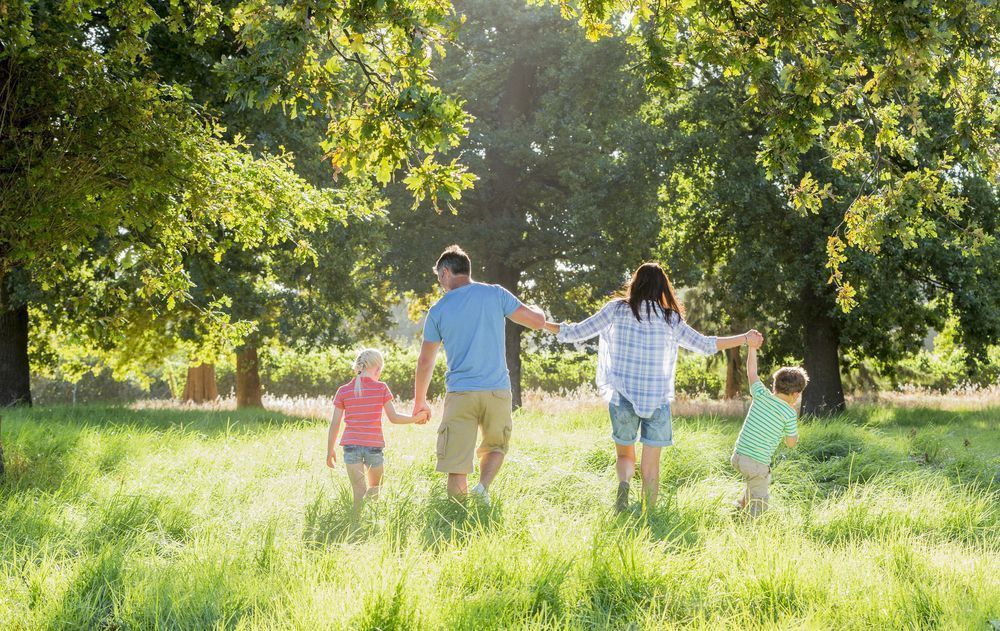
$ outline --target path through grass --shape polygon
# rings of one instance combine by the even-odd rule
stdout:
[[[739,419],[675,418],[675,448],[664,451],[662,505],[653,513],[616,517],[609,512],[615,479],[606,412],[594,406],[554,401],[518,414],[512,452],[494,488],[494,506],[463,508],[442,497],[443,481],[433,470],[434,427],[388,427],[387,480],[383,498],[352,522],[346,475],[323,467],[326,424],[267,412],[212,412],[79,407],[6,412],[2,423],[8,475],[0,485],[0,629],[71,628],[293,628],[406,629],[573,628],[987,628],[1000,614],[1000,409],[966,413],[903,409],[866,409],[834,421],[803,423],[801,445],[776,467],[772,511],[754,523],[735,517],[729,506],[740,485],[727,464]]]

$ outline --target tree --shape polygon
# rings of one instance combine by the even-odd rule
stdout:
[[[551,8],[529,8],[515,1],[476,0],[458,5],[467,18],[456,45],[439,66],[442,84],[447,91],[464,94],[475,121],[457,152],[479,178],[476,188],[464,196],[455,213],[414,213],[397,201],[391,211],[391,247],[387,260],[397,287],[423,294],[431,285],[428,267],[445,246],[458,242],[470,252],[478,279],[500,284],[528,299],[549,305],[558,317],[578,317],[620,285],[627,271],[647,255],[659,230],[655,207],[657,182],[655,144],[638,114],[645,98],[638,78],[630,80],[626,70],[630,60],[623,42],[612,38],[592,46]],[[520,405],[521,327],[507,324],[507,362],[511,373],[515,405]]]
[[[858,282],[859,305],[847,313],[837,308],[835,291],[827,283],[827,238],[843,217],[844,207],[863,190],[864,182],[835,173],[816,150],[802,157],[810,170],[831,182],[831,195],[808,217],[795,212],[753,155],[763,135],[760,121],[742,107],[742,97],[720,82],[712,82],[664,108],[662,126],[670,132],[663,150],[670,176],[663,190],[664,225],[673,227],[664,234],[663,253],[674,271],[687,281],[706,284],[717,308],[738,319],[768,324],[766,352],[773,362],[802,357],[812,380],[803,397],[803,411],[820,414],[841,411],[845,405],[840,371],[845,350],[889,364],[918,347],[931,325],[940,328],[951,309],[961,313],[973,346],[1000,334],[1000,283],[987,277],[997,263],[996,248],[989,246],[977,253],[955,251],[947,242],[964,228],[943,217],[935,221],[934,232],[940,238],[924,237],[908,247],[891,241],[884,243],[878,256],[860,250],[852,251],[842,264]],[[968,199],[967,220],[983,227],[989,237],[997,235],[996,199],[978,178],[957,179],[955,189]]]
[[[670,99],[719,81],[739,94],[742,113],[761,122],[757,145],[746,147],[758,158],[767,175],[797,211],[820,222],[837,177],[854,181],[855,196],[839,203],[840,217],[829,225],[826,261],[842,309],[853,307],[859,290],[845,270],[846,253],[877,255],[892,244],[915,250],[928,239],[948,239],[956,248],[976,248],[991,245],[985,226],[975,224],[954,175],[963,172],[995,184],[1000,178],[1000,70],[996,63],[1000,46],[1000,13],[992,3],[975,0],[951,0],[946,2],[879,0],[846,3],[784,2],[693,2],[689,0],[558,0],[565,14],[579,19],[591,37],[608,36],[623,19],[632,21],[631,39],[643,56],[648,84]],[[946,222],[966,222],[966,230],[938,232],[942,217]],[[813,164],[830,164],[820,177]]]
[[[397,169],[406,168],[406,183],[418,199],[455,199],[472,181],[457,162],[438,164],[435,153],[459,141],[467,118],[459,104],[431,85],[428,53],[447,39],[451,13],[437,2],[344,3],[317,11],[306,1],[273,6],[266,2],[210,3],[188,1],[152,5],[142,2],[37,3],[25,0],[6,4],[0,28],[0,267],[1,404],[30,402],[27,344],[30,300],[92,319],[82,327],[104,346],[109,323],[124,329],[124,320],[151,322],[149,314],[169,311],[185,300],[190,284],[182,264],[184,253],[198,250],[220,255],[226,249],[210,237],[213,230],[231,233],[238,247],[291,238],[299,229],[342,214],[329,193],[317,192],[292,173],[287,157],[251,156],[239,138],[229,141],[180,84],[161,81],[150,62],[150,35],[156,27],[187,35],[197,45],[222,29],[235,33],[240,52],[218,59],[214,67],[226,77],[228,96],[244,107],[280,107],[324,121],[328,128],[323,147],[336,168],[350,176],[387,180]],[[103,276],[103,320],[94,317],[88,291],[76,291],[74,305],[64,304],[64,293],[52,291],[70,278],[90,283],[90,276]],[[142,282],[130,285],[115,278],[122,259],[133,268],[121,277]],[[203,317],[225,324],[218,311],[200,310]],[[141,286],[143,300],[134,300],[125,288]]]

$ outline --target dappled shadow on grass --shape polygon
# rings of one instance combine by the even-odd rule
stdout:
[[[443,490],[437,489],[428,497],[409,493],[367,502],[358,514],[354,513],[350,488],[342,486],[332,496],[321,492],[305,509],[303,539],[310,546],[320,548],[333,544],[356,543],[378,536],[388,538],[395,546],[405,546],[414,536],[418,536],[422,545],[434,549],[457,545],[473,537],[487,535],[501,529],[503,522],[503,505],[496,500],[490,507],[474,496],[461,501],[447,497]]]
[[[423,511],[423,527],[421,531],[423,545],[437,549],[447,546],[454,546],[475,536],[484,536],[496,531],[503,526],[503,511],[502,502],[495,500],[490,507],[475,497],[468,497],[461,500],[448,497],[443,490],[437,489],[428,499]]]

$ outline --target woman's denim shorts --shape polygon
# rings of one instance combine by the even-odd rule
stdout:
[[[619,403],[609,403],[609,410],[612,426],[612,437],[616,444],[623,445],[633,445],[641,434],[640,443],[652,447],[663,447],[672,445],[672,428],[670,408],[670,403],[665,404],[653,412],[649,418],[642,418],[637,415],[631,402],[620,395],[616,397]]]

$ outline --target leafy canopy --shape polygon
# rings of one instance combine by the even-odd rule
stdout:
[[[970,250],[991,243],[993,239],[963,211],[967,203],[956,183],[964,174],[979,175],[995,187],[1000,175],[1000,67],[996,62],[1000,46],[1000,14],[994,3],[975,0],[874,0],[840,3],[752,0],[557,0],[565,16],[577,18],[592,39],[610,34],[616,24],[630,23],[633,43],[643,53],[648,85],[669,95],[702,88],[707,82],[721,80],[741,92],[743,109],[765,127],[755,154],[771,179],[782,185],[789,208],[807,216],[819,212],[823,200],[836,195],[830,180],[810,171],[801,158],[812,149],[820,150],[835,172],[862,180],[857,196],[845,200],[843,216],[829,236],[826,259],[830,281],[838,286],[838,302],[847,310],[855,304],[856,290],[843,270],[849,246],[876,255],[888,239],[914,249],[923,238],[939,239]],[[939,219],[959,227],[948,237],[938,232]]]

